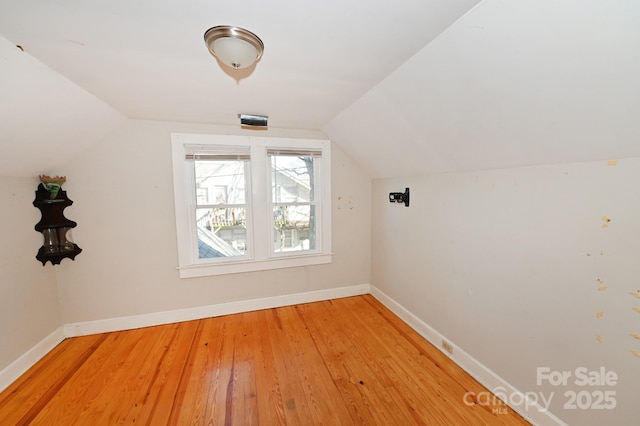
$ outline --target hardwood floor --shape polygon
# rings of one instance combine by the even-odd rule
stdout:
[[[463,397],[467,391],[482,392],[486,390],[370,295],[360,296],[133,330],[66,339],[0,395],[0,425],[85,425],[140,424],[275,425],[524,425],[529,424],[504,405],[486,406],[464,404]]]

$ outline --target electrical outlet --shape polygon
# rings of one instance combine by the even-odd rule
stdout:
[[[453,354],[453,346],[448,342],[444,340],[442,340],[442,346],[449,354]]]

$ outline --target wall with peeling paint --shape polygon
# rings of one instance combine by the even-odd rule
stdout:
[[[640,158],[621,160],[483,171],[474,173],[452,173],[374,181],[372,195],[372,284],[522,392],[554,393],[550,411],[569,424],[637,424],[640,369],[640,297]],[[571,378],[565,386],[551,386],[545,381],[538,387],[536,376],[537,367],[573,372],[581,366],[595,371],[602,366],[617,373],[619,380],[614,387],[577,386]],[[565,409],[565,391],[615,390],[616,408],[611,410]],[[388,192],[403,191],[406,186],[411,188],[411,206],[388,203]]]

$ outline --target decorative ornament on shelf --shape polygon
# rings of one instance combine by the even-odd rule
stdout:
[[[62,184],[66,182],[66,176],[57,176],[52,177],[45,175],[40,175],[39,177],[41,182],[46,189],[49,193],[51,199],[55,199],[60,189]]]

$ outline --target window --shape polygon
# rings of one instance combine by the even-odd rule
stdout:
[[[331,261],[330,174],[330,141],[182,134],[172,134],[175,203],[180,276],[183,278],[327,263]]]
[[[248,207],[246,201],[247,177],[249,173],[249,149],[233,152],[225,147],[195,146],[187,146],[185,152],[185,160],[193,162],[193,170],[195,182],[195,200],[192,217],[195,217],[195,222],[198,247],[198,259],[208,259],[220,257],[242,257],[246,255],[247,237],[246,219]]]
[[[271,202],[273,238],[274,244],[271,250],[275,253],[281,253],[297,251],[314,251],[318,245],[318,199],[316,195],[321,185],[317,180],[320,174],[315,171],[320,165],[322,155],[321,151],[267,149],[270,167]]]

